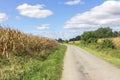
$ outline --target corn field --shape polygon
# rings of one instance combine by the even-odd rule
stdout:
[[[120,37],[116,37],[118,38],[112,38],[113,43],[114,43],[116,48],[119,49],[120,49]]]
[[[4,56],[8,58],[14,53],[20,54],[18,53],[26,52],[30,54],[33,54],[33,52],[41,52],[43,50],[49,49],[54,47],[58,45],[57,41],[50,39],[42,37],[36,36],[34,36],[30,34],[26,34],[17,30],[16,30],[9,28],[1,27],[0,25],[0,55]]]
[[[110,38],[108,39],[112,40],[113,44],[114,44],[116,49],[120,49],[120,37],[115,37],[117,38]],[[105,39],[98,39],[98,41],[96,42],[100,43]]]

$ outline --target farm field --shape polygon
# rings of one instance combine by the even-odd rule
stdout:
[[[55,80],[59,80],[61,76],[63,59],[66,48],[65,46],[59,45],[60,44],[56,41],[55,40],[43,37],[40,37],[23,33],[17,30],[15,30],[10,28],[6,28],[0,27],[0,80],[36,80],[48,80],[50,79]]]
[[[120,37],[115,37],[117,38],[108,38],[110,41],[111,39],[114,44],[116,49],[120,49]],[[105,39],[100,39],[96,42],[100,43]]]

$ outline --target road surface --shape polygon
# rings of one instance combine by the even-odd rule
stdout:
[[[64,65],[63,69],[62,78],[61,80],[120,80],[120,69],[117,68],[107,62],[103,61],[105,60],[100,59],[86,51],[78,47],[71,45],[67,45],[67,50],[64,61]]]

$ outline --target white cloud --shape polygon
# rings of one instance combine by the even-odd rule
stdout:
[[[120,26],[120,21],[119,23],[120,19],[120,1],[116,1],[111,0],[107,1],[106,1],[102,4],[93,8],[89,11],[79,14],[78,14],[70,19],[70,20],[67,21],[64,27],[65,28],[96,28],[96,27],[101,25],[102,26]]]
[[[39,4],[35,5],[30,5],[25,3],[25,4],[20,5],[16,8],[20,13],[22,15],[33,18],[45,18],[53,14],[53,12],[47,9],[44,9],[44,5]]]
[[[0,13],[0,22],[2,22],[8,19],[7,15],[4,13]]]
[[[38,28],[36,29],[41,30],[45,30],[50,28],[50,26],[49,28],[50,24],[44,24],[36,27]]]
[[[74,5],[82,3],[81,0],[72,0],[64,3],[67,5]]]

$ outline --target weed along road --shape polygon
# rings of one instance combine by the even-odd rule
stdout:
[[[101,59],[100,59],[84,50],[78,47],[71,45],[67,45],[67,50],[64,61],[64,65],[63,69],[62,78],[61,80],[120,80],[120,69],[117,68]]]

